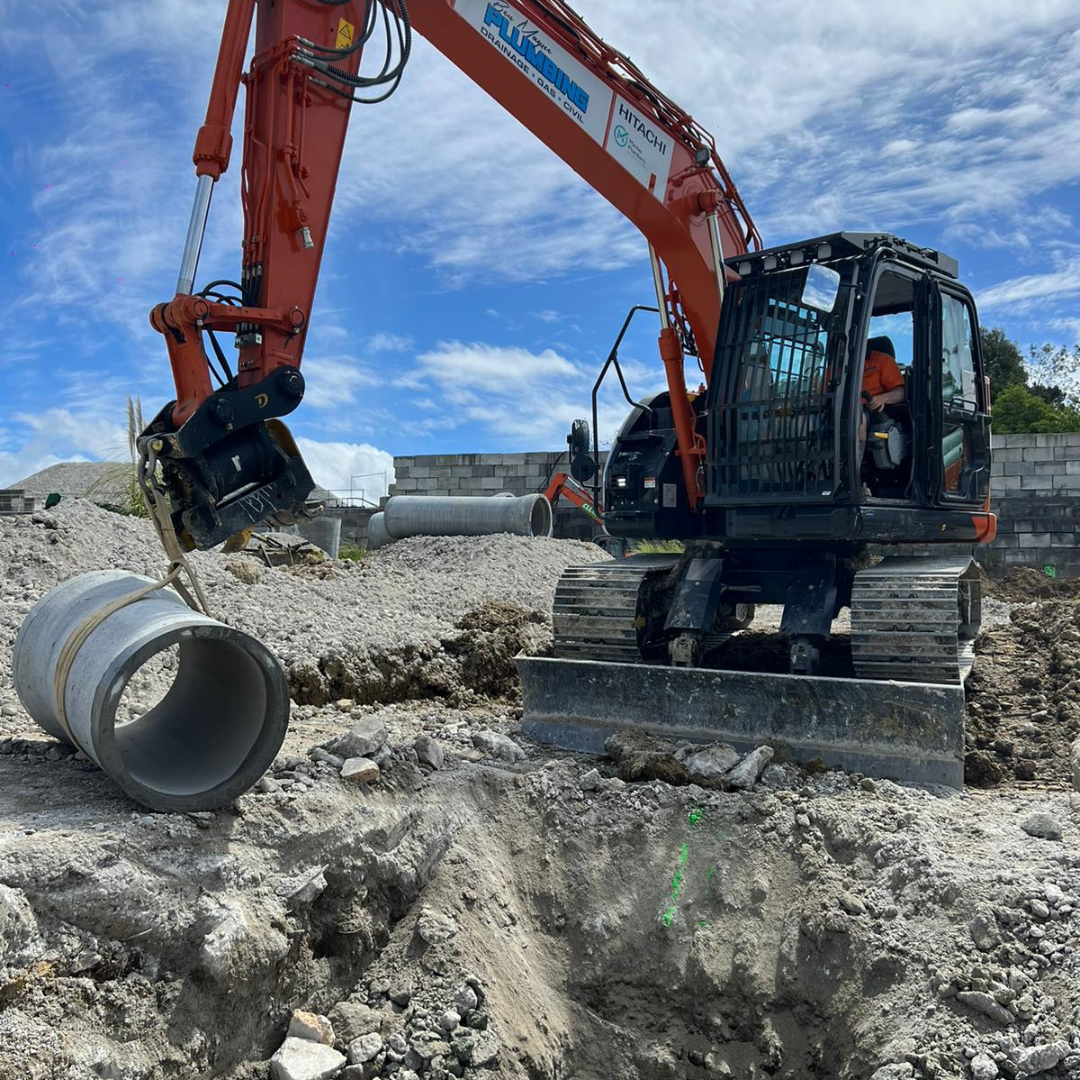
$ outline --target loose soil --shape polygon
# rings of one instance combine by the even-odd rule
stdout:
[[[75,503],[41,518],[0,521],[0,1080],[265,1080],[295,1007],[329,1015],[339,1049],[364,1032],[379,1032],[380,1054],[338,1076],[492,1080],[708,1080],[715,1077],[796,1080],[965,1080],[988,1060],[1005,1077],[1035,1075],[1063,1080],[1080,1075],[1080,953],[1074,947],[1080,880],[1080,815],[1060,785],[1065,728],[1076,724],[1074,676],[1080,649],[1075,607],[1062,602],[1024,607],[980,638],[972,692],[974,749],[1003,762],[1011,759],[995,742],[1016,731],[1012,759],[1036,761],[1036,779],[1018,787],[1015,769],[994,789],[946,793],[772,764],[754,789],[740,793],[658,782],[623,784],[610,760],[554,752],[521,738],[510,659],[518,647],[545,648],[553,587],[564,566],[604,556],[588,545],[507,537],[404,541],[355,565],[332,562],[319,577],[266,568],[235,575],[236,556],[196,556],[216,612],[271,644],[288,668],[295,705],[287,741],[269,774],[232,807],[210,814],[150,814],[123,798],[97,768],[39,731],[18,705],[10,685],[10,643],[30,604],[63,577],[111,565],[152,572],[161,562],[146,525]],[[375,784],[344,781],[324,748],[364,718],[387,727]],[[133,688],[134,712],[168,674],[163,667]],[[439,768],[421,763],[419,736],[432,738],[446,755]],[[1030,834],[1032,814],[1046,815],[1062,839]],[[501,754],[488,732],[513,736],[520,751]]]

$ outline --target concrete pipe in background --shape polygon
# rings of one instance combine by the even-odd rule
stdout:
[[[380,511],[369,519],[367,528],[368,544],[368,550],[375,550],[392,542],[393,538],[388,532],[385,525],[384,513]]]
[[[552,506],[544,495],[536,493],[519,497],[504,495],[490,497],[394,496],[388,500],[383,510],[381,525],[390,538],[399,539],[419,535],[451,536],[508,533],[529,536],[551,536],[553,527]]]
[[[288,682],[279,662],[260,641],[189,608],[171,588],[160,589],[107,615],[92,631],[75,654],[63,688],[56,687],[57,668],[65,645],[88,619],[118,599],[153,583],[151,578],[108,569],[78,576],[57,585],[32,608],[17,635],[13,656],[13,680],[20,699],[30,716],[50,734],[77,747],[100,766],[130,797],[155,810],[187,812],[209,810],[227,804],[252,786],[270,766],[285,737],[289,713]],[[116,711],[129,680],[146,661],[176,644],[179,658],[170,688],[156,705],[134,720],[117,723]],[[64,701],[67,724],[62,720],[60,693]]]

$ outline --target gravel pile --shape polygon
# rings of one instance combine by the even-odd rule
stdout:
[[[496,600],[510,606],[506,619],[520,625],[529,622],[521,613],[540,612],[540,626],[527,639],[539,649],[550,636],[549,615],[556,583],[565,566],[608,559],[595,545],[572,541],[499,535],[455,538],[418,537],[396,543],[359,562],[348,561],[270,569],[246,554],[194,553],[191,557],[216,617],[261,639],[280,657],[289,675],[294,699],[301,703],[322,704],[341,697],[370,702],[468,692],[461,670],[491,645],[498,628],[456,628],[462,617]],[[62,502],[53,512],[0,519],[0,682],[10,683],[10,647],[29,608],[51,587],[70,576],[98,569],[121,569],[159,577],[164,558],[148,522],[108,512],[85,501]],[[14,696],[7,691],[0,708],[14,708]],[[492,681],[479,669],[473,682]]]

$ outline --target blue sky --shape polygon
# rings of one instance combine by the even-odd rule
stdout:
[[[916,0],[886,8],[856,0],[576,0],[580,13],[711,131],[768,244],[844,229],[890,230],[957,256],[986,326],[1001,326],[1020,343],[1080,341],[1080,44],[1076,0]],[[527,450],[559,447],[572,418],[586,414],[591,384],[630,303],[652,301],[645,242],[626,221],[425,42],[419,40],[399,94],[383,105],[354,110],[304,365],[310,392],[291,422],[318,482],[341,490],[358,474],[387,470],[392,454]],[[194,184],[190,150],[205,108],[226,0],[56,0],[47,17],[25,0],[0,0],[0,290],[7,318],[0,348],[0,487],[59,459],[124,456],[124,398],[139,394],[148,416],[173,395],[164,344],[146,323],[150,307],[172,295]],[[241,220],[234,165],[216,191],[199,277],[237,277]],[[643,324],[625,346],[632,391],[646,393],[661,380],[653,327]],[[600,426],[613,432],[622,410],[609,397]]]

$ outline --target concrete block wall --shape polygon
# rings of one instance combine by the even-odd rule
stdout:
[[[998,515],[998,539],[988,548],[929,546],[921,550],[940,553],[972,551],[991,573],[1002,574],[1012,565],[1053,568],[1061,576],[1080,577],[1080,433],[1003,435],[993,436],[992,507]],[[561,453],[553,451],[511,454],[430,455],[395,458],[396,483],[390,488],[390,494],[416,494],[486,496],[504,490],[520,495],[542,489],[557,464],[564,469],[567,461]],[[556,534],[587,539],[595,532],[587,517],[574,507],[562,506],[556,512]]]
[[[23,489],[1,489],[0,494],[0,513],[22,513],[31,512],[44,506],[45,496],[32,496],[26,495]]]

